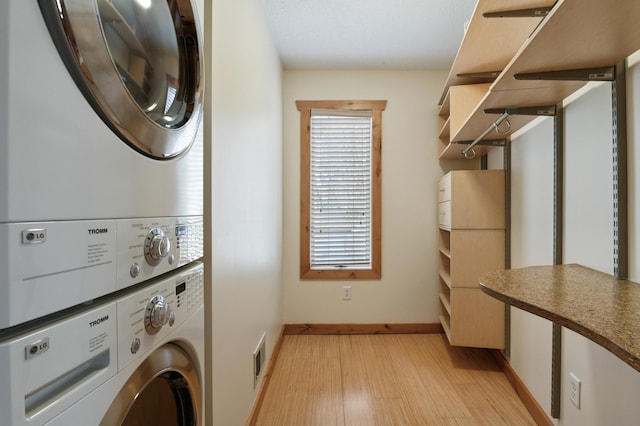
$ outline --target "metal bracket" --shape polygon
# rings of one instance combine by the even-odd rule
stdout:
[[[506,139],[497,139],[493,140],[482,140],[478,141],[475,145],[488,146],[505,146],[506,144]],[[469,145],[473,143],[473,141],[458,141],[455,143],[460,144],[464,144]]]
[[[550,116],[556,116],[556,105],[551,105],[549,106],[543,106],[521,107],[496,108],[494,109],[485,109],[483,113],[490,114],[501,114],[505,112],[511,115],[527,115]]]
[[[575,81],[614,81],[616,74],[616,66],[610,66],[608,67],[601,67],[566,70],[543,72],[539,72],[515,74],[514,77],[517,80],[552,80]]]
[[[543,7],[525,9],[504,11],[491,12],[483,13],[483,17],[488,18],[497,18],[520,17],[545,17],[552,10],[553,6]]]
[[[456,74],[457,77],[462,78],[476,78],[491,79],[495,79],[499,76],[502,71],[503,70],[498,70],[500,71],[494,71],[476,72],[462,73]]]

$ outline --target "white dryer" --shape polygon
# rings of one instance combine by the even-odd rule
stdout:
[[[202,115],[203,79],[202,37],[195,0],[41,0],[35,1],[7,0],[0,15],[0,169],[0,222],[104,219],[195,215],[202,214],[202,138],[197,137]]]
[[[203,175],[202,107],[204,83],[201,26],[196,0],[7,0],[0,15],[0,313],[0,331],[49,315],[178,268],[202,256]]]
[[[29,425],[105,425],[152,424],[203,425],[204,355],[203,269],[200,263],[185,269],[154,280],[140,288],[130,289],[114,298],[19,336],[0,342],[0,376],[7,379],[0,381],[0,410],[3,420],[14,426]]]

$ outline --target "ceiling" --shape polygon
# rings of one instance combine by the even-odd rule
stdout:
[[[430,70],[450,68],[463,36],[464,22],[471,18],[476,0],[263,0],[267,17],[274,39],[275,44],[285,69],[375,69]]]

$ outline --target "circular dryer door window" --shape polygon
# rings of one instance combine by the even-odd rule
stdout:
[[[202,116],[203,82],[203,62],[197,14],[190,0],[39,0],[41,10],[56,46],[77,85],[94,109],[111,130],[134,149],[154,159],[169,159],[180,155],[188,150],[195,139]]]
[[[152,352],[140,365],[123,386],[121,390],[112,403],[100,424],[104,426],[121,425],[163,425],[190,426],[202,424],[203,419],[201,386],[202,381],[191,358],[180,348],[173,344],[169,343]]]

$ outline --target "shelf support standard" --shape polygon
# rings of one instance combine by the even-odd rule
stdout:
[[[563,262],[563,250],[564,184],[564,113],[562,103],[556,107],[556,115],[554,118],[554,202],[553,237],[554,241],[553,252],[553,260],[555,265],[561,265]],[[551,404],[550,413],[553,419],[560,419],[562,370],[561,368],[562,338],[562,327],[554,322],[552,328]]]

